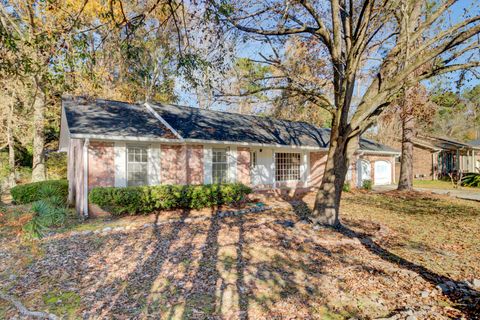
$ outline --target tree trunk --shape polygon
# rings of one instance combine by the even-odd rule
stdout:
[[[340,225],[339,213],[341,196],[349,163],[350,155],[348,144],[347,144],[342,137],[330,139],[330,146],[321,185],[317,193],[315,201],[314,208],[311,219],[315,223],[331,226],[336,226]],[[331,132],[332,136],[339,135],[334,132],[339,130],[332,128]]]
[[[399,181],[398,186],[398,190],[413,190],[413,144],[412,139],[415,133],[415,120],[413,115],[408,114],[403,117],[402,126],[402,145],[401,164]]]
[[[7,140],[9,153],[9,170],[8,185],[10,188],[16,186],[15,167],[15,153],[14,144],[13,127],[14,107],[15,101],[11,101],[10,105],[7,122]]]
[[[46,97],[42,87],[39,84],[37,79],[36,84],[37,88],[34,103],[34,112],[33,119],[34,127],[33,150],[32,177],[32,182],[41,181],[46,180],[45,165],[45,154],[44,150],[45,146],[44,120],[44,116],[46,101]]]

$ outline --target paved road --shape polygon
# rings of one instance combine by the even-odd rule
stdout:
[[[478,201],[480,202],[480,192],[461,189],[446,189],[424,188],[416,188],[415,186],[414,190],[425,192],[431,192],[435,194],[447,195],[458,198],[469,200]],[[389,185],[385,186],[375,186],[373,191],[387,191],[396,189],[397,185]]]

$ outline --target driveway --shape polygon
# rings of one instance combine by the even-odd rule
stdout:
[[[443,189],[429,188],[421,187],[423,188],[415,187],[414,186],[414,190],[422,192],[430,192],[435,194],[446,195],[462,199],[476,201],[480,201],[480,192],[466,190],[464,189]],[[386,185],[384,186],[373,186],[373,190],[378,192],[395,190],[397,187],[397,185]]]

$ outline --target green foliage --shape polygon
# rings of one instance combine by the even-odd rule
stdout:
[[[351,191],[351,187],[349,182],[345,182],[347,183],[344,183],[342,190],[345,192],[349,192]]]
[[[463,177],[462,180],[462,186],[472,187],[476,187],[480,188],[480,174],[478,173],[469,173]]]
[[[47,175],[49,179],[67,179],[67,156],[65,152],[60,153],[59,151],[55,153],[50,153],[46,159],[46,163]]]
[[[23,228],[23,229],[29,237],[39,238],[43,236],[46,230],[53,227],[60,227],[65,223],[68,212],[66,201],[66,198],[54,193],[58,193],[55,187],[48,185],[50,186],[42,188],[39,192],[42,200],[35,201],[30,208],[33,213],[33,217]]]
[[[372,187],[373,185],[371,180],[364,180],[362,183],[362,188],[366,190],[372,190]]]
[[[48,198],[54,196],[60,197],[66,200],[68,193],[68,184],[67,180],[48,180],[44,181],[21,185],[16,186],[10,190],[14,203],[21,204],[30,203],[36,201]]]
[[[166,210],[178,208],[193,209],[197,209],[219,205],[237,203],[243,200],[247,194],[253,192],[250,188],[242,184],[229,184],[219,185],[214,184],[210,185],[167,185],[117,188],[113,187],[100,187],[94,188],[89,192],[89,201],[110,212],[115,215],[126,214],[133,214],[149,213],[158,210]]]

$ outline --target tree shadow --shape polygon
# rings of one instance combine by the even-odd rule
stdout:
[[[400,267],[414,272],[419,275],[426,281],[436,286],[441,289],[442,293],[455,303],[457,308],[473,319],[479,318],[480,312],[480,293],[472,288],[463,281],[456,281],[446,276],[438,274],[420,265],[405,259],[391,252],[377,244],[367,233],[357,232],[343,223],[336,227],[328,227],[331,229],[351,239],[358,239],[363,246],[370,252],[381,258],[383,260],[394,264]],[[307,194],[294,194],[292,195],[281,195],[280,198],[289,204],[292,210],[299,219],[304,221],[310,223],[309,216],[311,211],[307,203],[304,199]]]
[[[466,315],[475,319],[480,315],[480,293],[472,288],[468,288],[468,284],[462,281],[456,281],[446,276],[438,274],[428,269],[423,266],[407,260],[391,252],[377,244],[368,234],[363,233],[352,230],[347,226],[343,224],[332,229],[349,238],[358,239],[363,247],[383,260],[394,264],[401,268],[409,270],[414,272],[420,276],[426,281],[436,286],[441,289],[443,294],[456,304],[456,308],[460,310]]]

